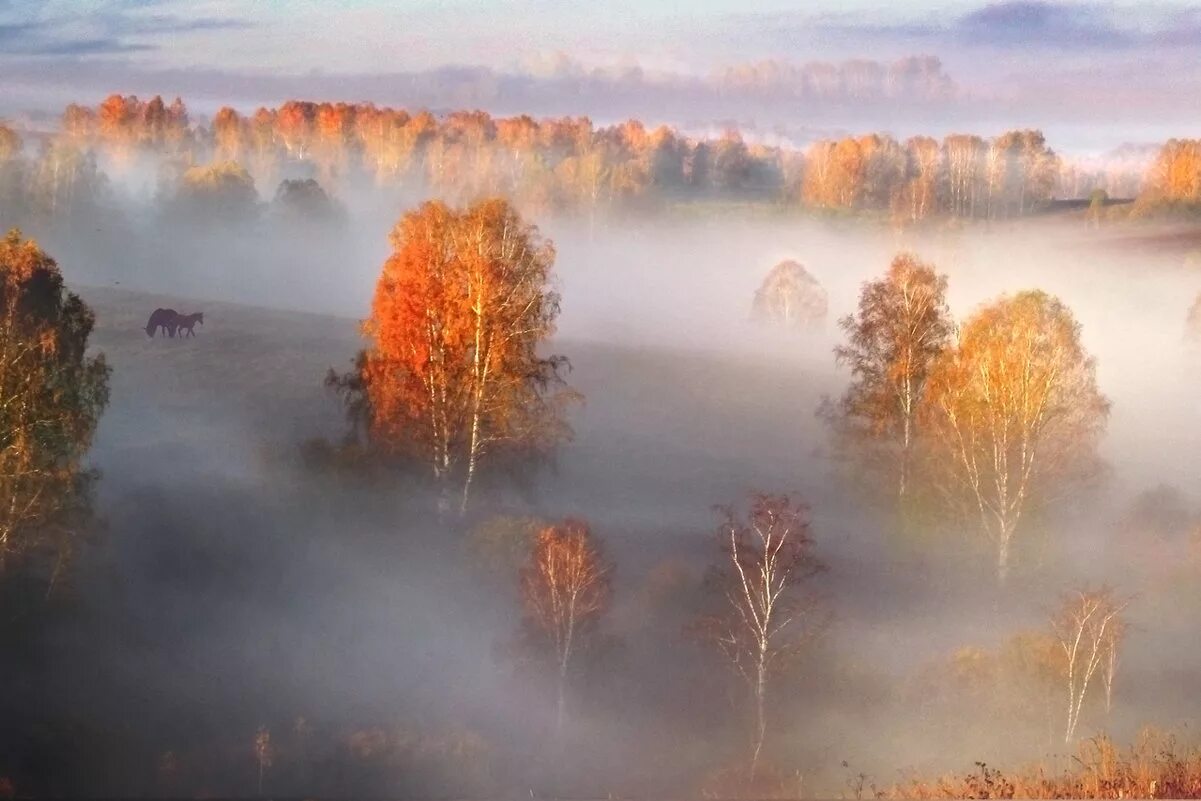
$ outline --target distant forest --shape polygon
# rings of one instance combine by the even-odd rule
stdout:
[[[1096,212],[1115,198],[1140,200],[1132,208],[1139,213],[1201,202],[1201,141],[1171,140],[1154,159],[1119,153],[1109,160],[1078,162],[1059,156],[1039,130],[1015,130],[990,138],[966,134],[898,140],[880,133],[813,142],[805,150],[753,143],[733,129],[718,138],[693,138],[665,125],[651,129],[636,120],[600,128],[587,118],[493,117],[483,111],[458,111],[444,115],[361,104],[292,101],[246,115],[224,106],[205,124],[193,123],[184,103],[113,94],[96,107],[69,105],[56,132],[29,135],[0,123],[0,208],[7,209],[5,224],[61,215],[103,191],[106,171],[121,174],[140,167],[151,168],[163,197],[186,193],[236,198],[296,192],[296,181],[315,181],[321,198],[364,184],[463,201],[489,196],[506,196],[528,212],[601,215],[648,211],[688,203],[759,203],[826,213],[874,216],[900,224],[939,219],[1007,219],[1044,212],[1075,198]]]

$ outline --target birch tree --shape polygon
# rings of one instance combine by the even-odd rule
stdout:
[[[1108,587],[1097,590],[1078,590],[1064,596],[1059,610],[1052,616],[1051,624],[1066,658],[1067,664],[1066,686],[1068,698],[1066,718],[1065,742],[1069,743],[1073,741],[1089,686],[1099,668],[1106,678],[1106,704],[1110,703],[1113,671],[1116,667],[1123,623],[1122,614],[1130,601],[1119,600]]]
[[[909,179],[906,191],[909,202],[909,217],[912,222],[920,221],[933,214],[937,208],[941,155],[937,141],[929,137],[918,136],[910,138],[905,144],[908,158],[908,173]]]
[[[985,306],[963,326],[956,345],[944,351],[932,365],[921,420],[929,441],[930,472],[951,508],[975,516],[978,528],[995,549],[998,581],[1004,583],[1009,571],[1012,546],[1022,520],[1030,510],[1050,503],[1094,476],[1100,465],[1096,450],[1108,416],[1109,403],[1096,387],[1095,364],[1080,342],[1080,326],[1063,302],[1040,291],[1026,291]]]
[[[503,200],[488,200],[459,212],[439,202],[430,202],[404,216],[391,235],[393,250],[377,285],[371,316],[362,326],[369,345],[351,376],[331,375],[328,382],[347,391],[350,414],[367,416],[368,440],[383,450],[418,459],[442,488],[444,503],[453,484],[458,486],[460,509],[465,511],[480,464],[498,452],[543,454],[571,435],[564,417],[566,405],[579,397],[568,390],[560,375],[569,366],[562,356],[540,354],[538,349],[553,332],[560,298],[551,287],[554,249]]]
[[[532,639],[549,648],[555,669],[556,693],[556,731],[561,732],[565,718],[567,688],[574,657],[581,651],[595,631],[597,623],[607,610],[610,602],[612,567],[605,561],[587,523],[569,519],[558,524],[545,527],[537,534],[528,563],[521,572],[520,581],[524,612],[523,628]]]
[[[883,278],[863,284],[856,314],[845,316],[839,323],[849,342],[834,349],[838,363],[851,369],[852,382],[838,403],[827,414],[842,448],[862,467],[875,474],[882,471],[899,500],[904,501],[909,490],[912,463],[917,440],[918,416],[932,365],[949,343],[954,328],[945,299],[947,278],[907,253],[896,257]]]
[[[719,608],[697,620],[694,630],[701,640],[713,645],[748,688],[753,712],[749,762],[749,773],[752,781],[765,743],[767,728],[767,702],[771,680],[795,660],[816,630],[816,602],[803,590],[808,580],[824,568],[814,555],[806,507],[783,495],[752,495],[748,516],[743,520],[732,507],[719,507],[722,520],[717,532],[723,553],[722,561],[711,570],[709,581]]]
[[[812,329],[820,326],[825,319],[828,311],[828,294],[817,280],[800,264],[792,260],[786,260],[777,264],[767,275],[753,297],[751,313],[752,319],[791,328]]]
[[[1127,626],[1123,618],[1115,617],[1110,623],[1105,634],[1103,643],[1105,655],[1105,660],[1103,676],[1105,695],[1105,709],[1107,715],[1112,713],[1113,703],[1113,693],[1118,669],[1120,665],[1120,650],[1126,635]]]

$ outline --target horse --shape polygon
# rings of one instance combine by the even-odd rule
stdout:
[[[188,336],[195,337],[194,328],[196,323],[204,324],[204,316],[202,312],[183,315],[178,315],[176,321],[181,337],[184,336],[185,329]]]
[[[175,337],[178,324],[179,315],[175,310],[171,309],[157,308],[151,315],[145,328],[147,335],[153,338],[160,327],[171,337]]]

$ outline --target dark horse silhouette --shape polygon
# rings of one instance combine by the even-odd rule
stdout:
[[[156,332],[160,327],[171,337],[175,337],[176,332],[178,325],[179,315],[175,310],[171,309],[157,308],[151,315],[145,328],[146,333],[150,337],[154,337]]]
[[[194,313],[185,315],[177,315],[176,322],[181,338],[186,330],[188,336],[195,337],[194,328],[196,323],[204,324],[204,317],[203,313]]]

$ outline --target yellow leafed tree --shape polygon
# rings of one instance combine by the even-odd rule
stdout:
[[[1099,471],[1096,448],[1108,417],[1109,403],[1097,388],[1094,362],[1080,342],[1080,327],[1069,310],[1056,298],[1040,291],[1026,291],[985,306],[963,326],[957,346],[946,350],[932,367],[921,421],[928,434],[931,476],[952,506],[972,514],[995,550],[998,580],[1003,583],[1008,573],[1013,542],[1023,518],[1033,508],[1050,502]]]

